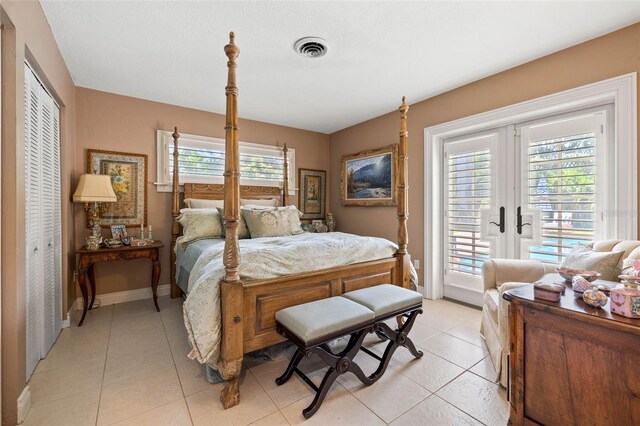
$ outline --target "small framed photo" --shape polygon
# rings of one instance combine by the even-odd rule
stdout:
[[[111,228],[112,238],[116,239],[120,239],[124,238],[128,236],[126,225],[122,224],[114,224],[110,225]]]

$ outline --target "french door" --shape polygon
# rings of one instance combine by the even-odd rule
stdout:
[[[560,264],[568,252],[578,243],[603,238],[611,233],[612,224],[607,222],[605,207],[613,199],[615,191],[607,191],[608,165],[612,153],[607,153],[607,120],[611,113],[609,107],[600,107],[570,114],[506,126],[483,132],[445,140],[443,164],[444,244],[444,296],[478,304],[482,291],[482,266],[488,258],[536,259],[549,264]]]

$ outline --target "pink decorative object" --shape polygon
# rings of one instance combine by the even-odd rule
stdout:
[[[535,282],[534,285],[534,298],[555,302],[559,301],[563,292],[565,288],[563,285],[549,283],[539,282]]]
[[[640,259],[632,261],[632,265],[634,269],[634,273],[632,273],[636,276],[640,276]]]
[[[583,293],[583,300],[590,306],[598,308],[602,308],[606,304],[608,300],[607,296],[603,292],[599,290],[594,285],[593,289],[587,290]]]
[[[572,286],[573,292],[580,293],[580,297],[585,291],[589,290],[594,286],[588,280],[581,276],[574,276],[572,280]]]
[[[611,290],[611,312],[630,318],[640,318],[640,292],[637,283],[624,282],[624,287]]]

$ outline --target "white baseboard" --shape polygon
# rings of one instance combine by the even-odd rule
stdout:
[[[152,291],[150,287],[146,287],[140,289],[130,290],[97,295],[96,298],[100,300],[100,306],[103,306],[139,300],[152,298]],[[157,286],[157,297],[170,295],[170,284],[166,284]],[[83,303],[82,298],[78,298],[74,303],[77,310],[83,310]]]
[[[444,285],[444,297],[446,297],[464,302],[465,303],[479,307],[483,307],[482,300],[483,296],[483,292],[449,284],[450,285]]]
[[[27,385],[22,392],[18,398],[17,403],[17,424],[23,423],[30,409],[31,403],[31,395],[30,386]]]

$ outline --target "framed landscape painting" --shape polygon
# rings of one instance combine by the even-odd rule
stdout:
[[[396,206],[396,187],[397,145],[391,145],[382,148],[360,152],[356,154],[342,156],[341,173],[341,192],[343,205],[370,206]]]
[[[300,187],[299,194],[299,209],[303,214],[300,219],[324,219],[325,215],[326,178],[326,171],[306,169],[299,169],[299,183]]]
[[[117,198],[116,203],[103,203],[100,212],[100,226],[107,227],[117,224],[123,224],[127,226],[139,226],[147,223],[147,193],[146,189],[147,175],[147,155],[143,154],[126,153],[96,150],[88,150],[88,157],[87,172],[110,176],[112,185]]]

